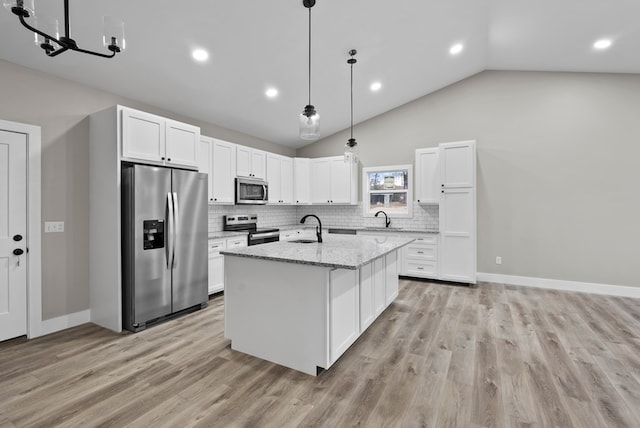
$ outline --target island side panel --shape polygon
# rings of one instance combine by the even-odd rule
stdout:
[[[231,340],[232,349],[316,376],[316,366],[325,368],[329,366],[329,359],[327,343],[328,332],[329,282],[330,269],[311,265],[279,262],[260,259],[225,255],[225,337]]]

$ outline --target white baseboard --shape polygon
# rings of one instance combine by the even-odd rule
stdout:
[[[40,331],[40,335],[45,335],[90,322],[90,310],[85,310],[71,314],[70,314],[47,320],[42,321]]]
[[[627,297],[640,298],[640,287],[634,287],[604,284],[561,280],[519,276],[485,273],[477,272],[477,281],[493,282],[512,285],[569,291],[618,296]]]

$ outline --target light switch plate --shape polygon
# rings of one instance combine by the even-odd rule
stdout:
[[[47,233],[57,233],[64,232],[64,222],[45,222],[44,232]]]

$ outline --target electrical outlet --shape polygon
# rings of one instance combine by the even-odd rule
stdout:
[[[59,233],[64,232],[64,222],[45,222],[44,232],[47,233]]]
[[[496,256],[496,258],[495,263],[499,265],[503,264],[502,263],[502,257],[500,256]]]

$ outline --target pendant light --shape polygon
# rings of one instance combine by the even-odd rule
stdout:
[[[21,24],[35,34],[35,43],[44,50],[47,56],[54,57],[66,51],[70,50],[110,59],[125,48],[124,31],[124,24],[121,20],[110,17],[103,17],[104,26],[103,45],[110,53],[97,52],[80,48],[75,40],[70,35],[69,0],[64,0],[64,36],[59,36],[58,23],[56,19],[39,16],[39,22],[37,16],[33,26],[25,20],[35,16],[34,0],[3,0],[4,6],[18,17]],[[41,28],[36,28],[39,24]]]
[[[352,162],[357,163],[358,161],[357,157],[358,153],[357,143],[355,138],[353,138],[353,66],[357,61],[354,57],[358,52],[354,49],[349,51],[350,57],[347,62],[350,66],[350,71],[351,81],[350,85],[351,91],[351,110],[350,115],[351,119],[350,124],[350,138],[347,142],[345,146],[344,159],[345,162]]]
[[[316,0],[303,0],[303,4],[309,11],[309,41],[308,80],[309,84],[308,91],[308,103],[299,117],[300,138],[307,140],[315,140],[319,138],[319,115],[311,103],[311,9],[315,4]]]

